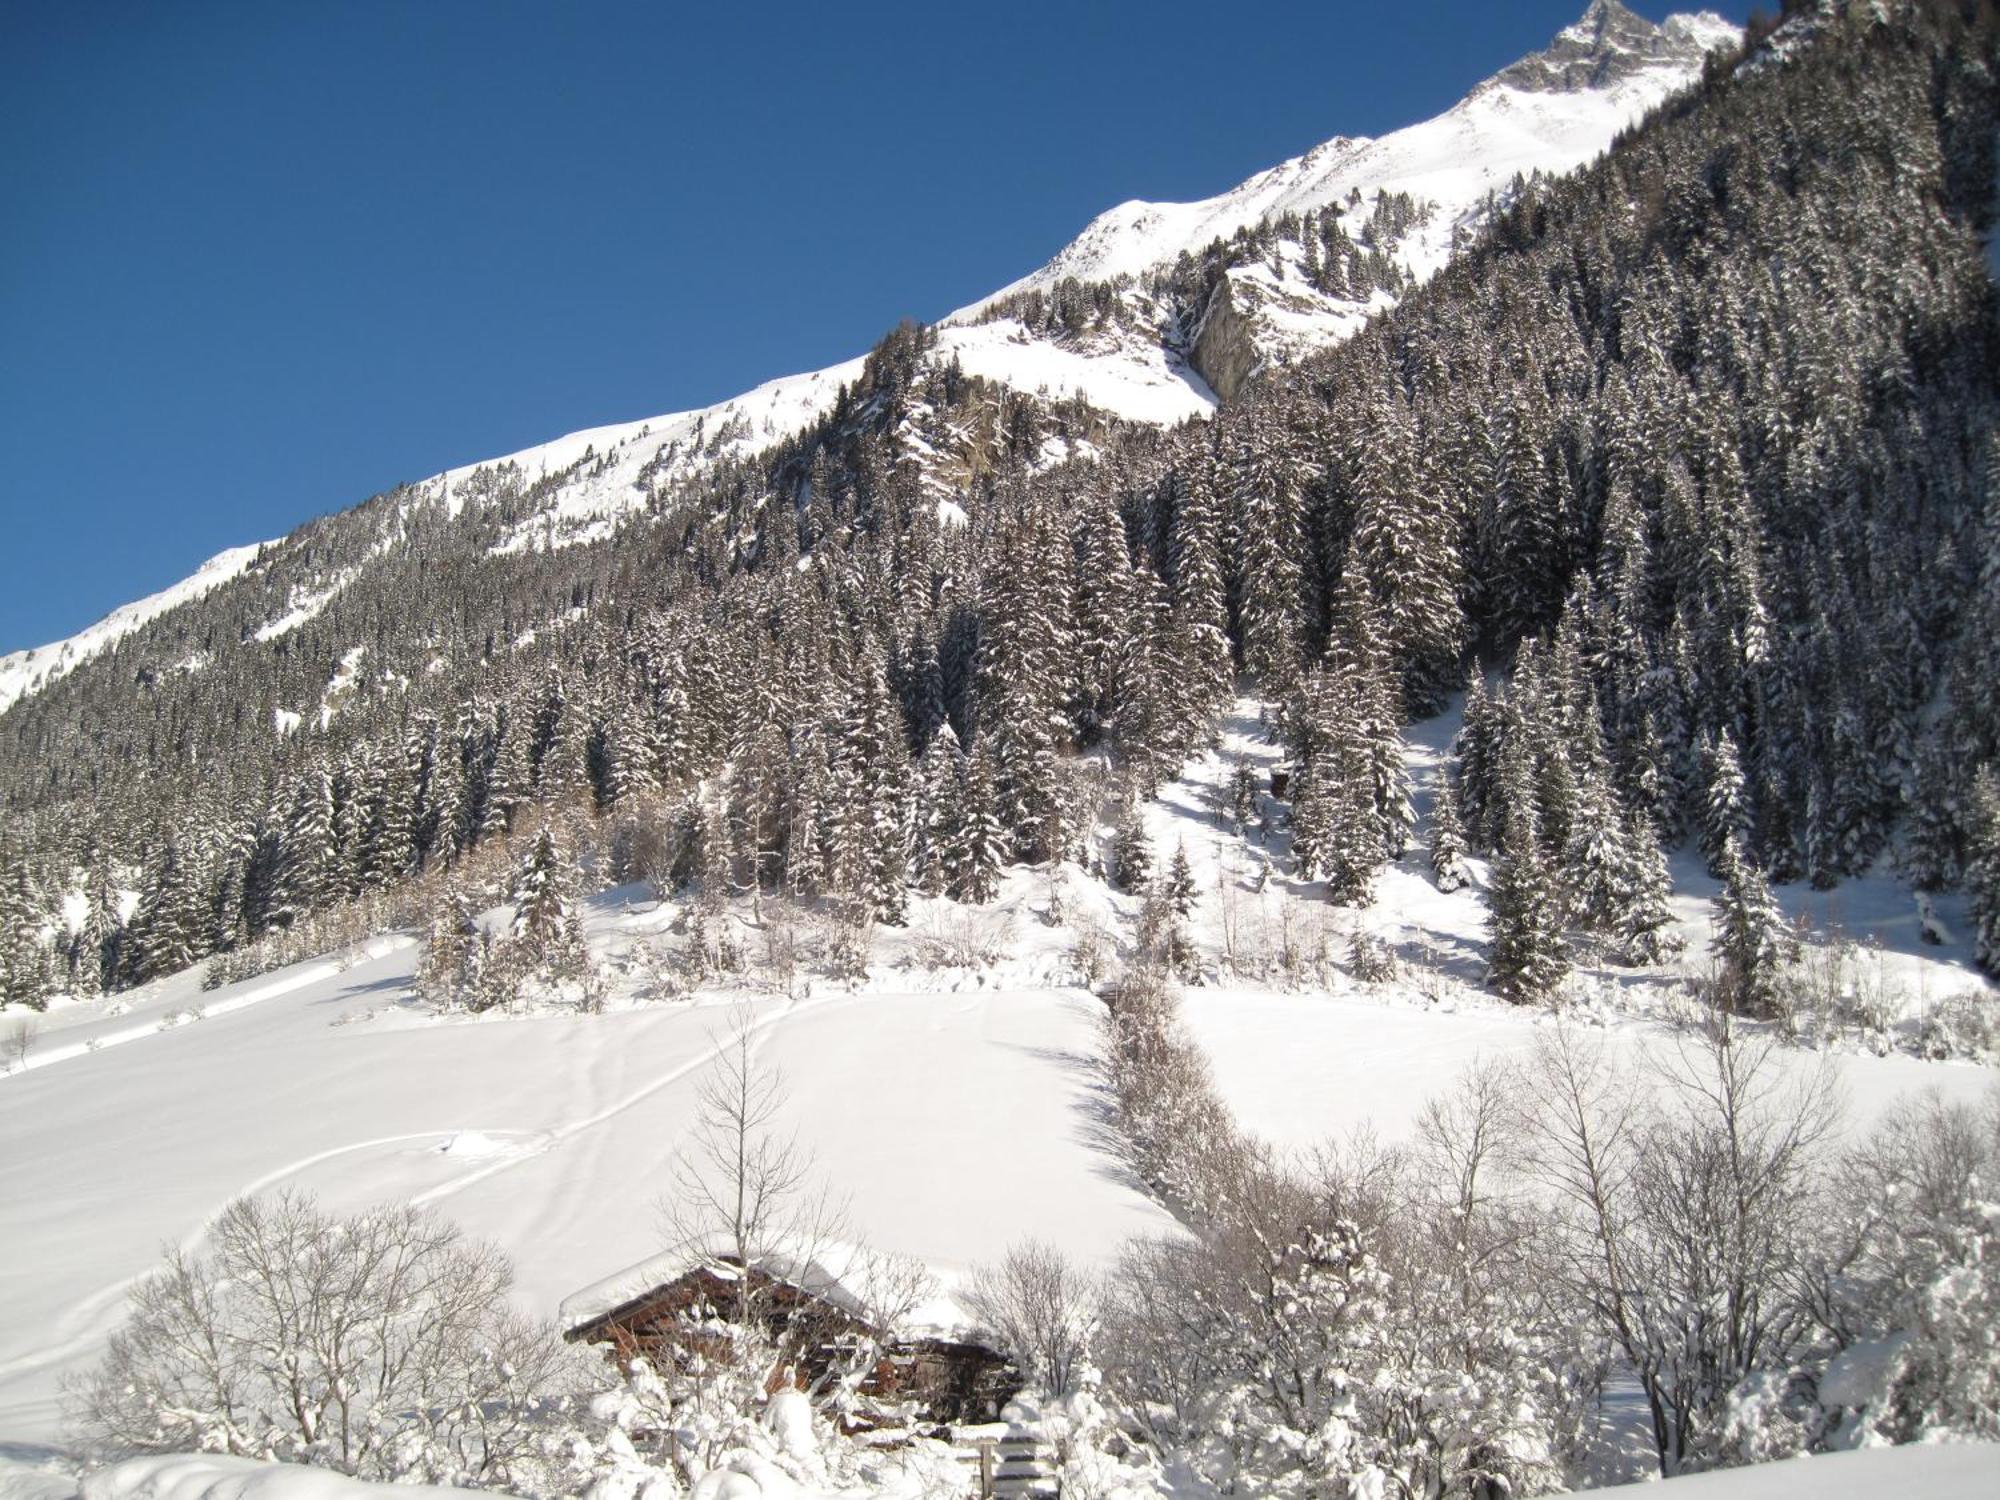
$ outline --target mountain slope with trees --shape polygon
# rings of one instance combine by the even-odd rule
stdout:
[[[1554,971],[1564,928],[1586,924],[1643,947],[1660,845],[1691,837],[1742,881],[1838,881],[1893,853],[1920,888],[1967,884],[1990,958],[2000,952],[1993,681],[2000,650],[1994,288],[1981,255],[1994,204],[1993,18],[1980,6],[1821,6],[1706,75],[1572,178],[1524,183],[1478,243],[1336,350],[1253,375],[1213,421],[1164,431],[1001,388],[936,359],[941,331],[907,326],[884,340],[827,414],[789,440],[681,475],[611,537],[537,550],[506,546],[516,524],[600,458],[588,448],[559,474],[479,470],[452,495],[408,490],[305,528],[249,570],[6,713],[5,989],[12,997],[133,982],[458,863],[560,807],[587,821],[612,867],[743,890],[833,896],[891,922],[913,877],[977,898],[996,859],[1046,860],[1074,850],[1108,799],[1145,794],[1208,737],[1241,672],[1284,708],[1301,858],[1351,900],[1410,833],[1394,769],[1399,725],[1475,677],[1458,795],[1467,840],[1564,895],[1499,915],[1497,985],[1531,999]],[[1219,263],[1293,242],[1277,220],[1218,250]],[[1755,1000],[1756,942],[1731,980]],[[248,673],[228,641],[267,644]]]

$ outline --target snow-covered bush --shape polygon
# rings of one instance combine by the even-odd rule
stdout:
[[[1131,1244],[1106,1282],[1101,1351],[1107,1389],[1168,1462],[1224,1492],[1295,1495],[1538,1493],[1561,1485],[1571,1472],[1597,1373],[1570,1311],[1551,1301],[1536,1253],[1536,1219],[1511,1156],[1519,1102],[1506,1075],[1485,1069],[1427,1112],[1413,1149],[1385,1152],[1365,1142],[1323,1154],[1301,1171],[1254,1159],[1198,1235]]]
[[[1818,1380],[1818,1399],[1837,1422],[1829,1441],[1838,1447],[1890,1442],[2000,1439],[2000,1164],[2000,1094],[1980,1109],[1950,1105],[1931,1095],[1897,1108],[1845,1162],[1833,1193],[1832,1223],[1807,1285],[1807,1304],[1834,1351]]]
[[[508,1303],[512,1267],[496,1248],[466,1239],[446,1219],[406,1206],[390,1206],[335,1220],[302,1195],[236,1201],[220,1214],[201,1253],[175,1251],[130,1293],[130,1313],[96,1370],[71,1390],[74,1421],[88,1446],[104,1455],[200,1451],[317,1464],[365,1479],[506,1487],[536,1463],[550,1423],[580,1379],[579,1357],[550,1328],[524,1320]]]

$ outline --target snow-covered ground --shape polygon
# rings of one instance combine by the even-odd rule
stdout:
[[[2000,1448],[1990,1443],[1869,1449],[1811,1457],[1669,1480],[1660,1488],[1636,1485],[1613,1487],[1607,1494],[1644,1488],[1665,1500],[1880,1500],[1889,1496],[1920,1496],[1927,1500],[1984,1500],[2000,1490]]]
[[[409,997],[416,944],[398,936],[206,993],[193,973],[42,1016],[24,1068],[0,1079],[0,1308],[0,1439],[53,1439],[59,1376],[89,1361],[121,1315],[124,1288],[234,1196],[284,1185],[310,1190],[338,1210],[393,1197],[432,1203],[516,1258],[524,1304],[552,1317],[563,1299],[661,1249],[659,1209],[704,1067],[741,1023],[789,1081],[789,1112],[872,1247],[923,1259],[945,1282],[1031,1235],[1100,1265],[1127,1235],[1174,1232],[1111,1150],[1094,1060],[1099,1003],[1076,984],[1078,940],[1096,931],[1109,952],[1128,945],[1139,901],[1074,865],[1061,878],[1062,923],[1050,922],[1047,873],[1015,869],[991,909],[915,900],[908,928],[880,932],[869,978],[656,1000],[645,962],[678,913],[626,887],[592,903],[590,940],[614,977],[608,1013],[437,1018]],[[1476,888],[1441,896],[1416,851],[1382,874],[1374,906],[1352,913],[1286,875],[1281,835],[1226,827],[1213,808],[1239,756],[1263,770],[1277,757],[1244,699],[1220,749],[1196,761],[1145,810],[1159,869],[1184,845],[1200,892],[1193,922],[1206,973],[1182,1003],[1227,1101],[1248,1128],[1282,1146],[1304,1147],[1370,1122],[1390,1139],[1475,1056],[1522,1056],[1548,1018],[1509,1007],[1478,991],[1485,908]],[[1885,880],[1810,898],[1885,938],[1882,965],[1918,988],[1976,986],[1961,948],[1919,946],[1908,897]],[[1838,1043],[1833,1054],[1860,1121],[1912,1088],[1972,1099],[1994,1085],[1993,1069]],[[1572,1007],[1624,1048],[1670,1041],[1669,974],[1630,975]],[[1409,752],[1421,815],[1453,717],[1413,730]],[[1373,933],[1399,957],[1395,979],[1364,984],[1346,969],[1353,932]],[[1681,865],[1676,896],[1692,941],[1705,940],[1706,877]],[[763,950],[749,910],[730,914],[753,971]],[[1325,956],[1290,975],[1276,957],[1284,947]]]
[[[403,1197],[434,1204],[515,1257],[523,1305],[553,1318],[563,1297],[660,1249],[659,1203],[690,1119],[694,1086],[741,1014],[725,1002],[665,1004],[597,1016],[543,1015],[440,1022],[406,1002],[415,953],[408,943],[378,942],[338,963],[313,963],[203,995],[190,974],[150,987],[117,1016],[109,1002],[69,1008],[47,1018],[30,1070],[0,1080],[0,1244],[0,1439],[55,1438],[59,1376],[90,1360],[121,1315],[124,1290],[169,1244],[194,1242],[209,1214],[239,1195],[283,1186],[309,1190],[337,1209]],[[851,1197],[851,1222],[876,1248],[919,1257],[947,1281],[1021,1237],[1038,1236],[1099,1263],[1126,1237],[1173,1227],[1099,1144],[1103,1105],[1091,1069],[1095,1002],[1078,992],[973,990],[962,994],[839,992],[749,1002],[758,1055],[789,1078],[789,1116],[816,1150],[829,1185]],[[645,932],[658,913],[606,906],[591,923],[600,945]]]

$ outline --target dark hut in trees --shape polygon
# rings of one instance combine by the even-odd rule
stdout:
[[[566,1305],[567,1341],[602,1345],[622,1365],[640,1357],[660,1369],[694,1358],[725,1358],[740,1327],[754,1320],[780,1354],[769,1376],[773,1390],[788,1384],[813,1395],[847,1382],[861,1401],[849,1419],[862,1426],[885,1426],[908,1420],[930,1423],[992,1422],[1023,1383],[1006,1356],[979,1342],[881,1326],[859,1299],[821,1267],[742,1263],[732,1256],[714,1256],[596,1311],[576,1299]]]

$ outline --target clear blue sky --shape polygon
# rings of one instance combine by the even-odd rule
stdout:
[[[69,634],[120,603],[169,584],[223,547],[274,535],[403,481],[586,426],[708,404],[776,376],[859,354],[901,317],[932,319],[1034,268],[1105,207],[1123,199],[1204,197],[1334,134],[1374,134],[1430,115],[1576,17],[1585,0],[1260,4],[927,3],[724,5],[542,3],[101,3],[90,0],[0,0],[0,653]]]

